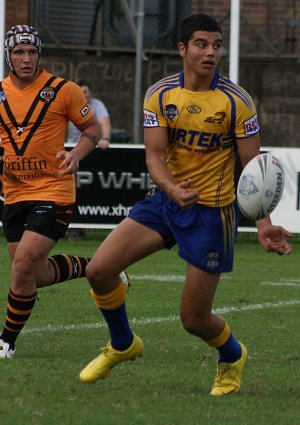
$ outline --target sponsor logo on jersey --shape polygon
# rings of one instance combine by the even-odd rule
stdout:
[[[189,130],[173,127],[169,134],[169,138],[170,142],[175,142],[179,148],[190,147],[194,152],[213,151],[220,150],[228,148],[232,148],[233,142],[233,137],[231,133],[220,133],[202,132],[195,130]]]
[[[90,107],[87,103],[80,111],[80,112],[83,117],[87,115],[90,109]]]
[[[255,115],[243,123],[245,135],[251,135],[256,134],[259,130],[259,126],[258,122],[257,115]]]
[[[199,114],[201,112],[201,108],[199,106],[195,105],[190,105],[187,107],[187,111],[192,114]]]
[[[205,122],[216,124],[221,124],[224,120],[226,116],[226,113],[224,112],[218,112],[214,115],[216,116],[207,117],[204,121]]]
[[[55,95],[54,91],[52,87],[46,87],[41,91],[40,96],[43,101],[48,103],[52,101]]]
[[[144,127],[157,127],[159,126],[157,116],[156,114],[147,110],[144,110]]]
[[[169,119],[172,120],[177,116],[179,115],[179,110],[178,110],[176,105],[172,104],[168,104],[170,105],[166,105],[166,107],[164,111],[164,115]]]
[[[18,171],[30,171],[47,170],[47,163],[45,159],[42,160],[38,159],[34,156],[28,157],[24,156],[20,157],[15,157],[13,161],[10,156],[4,156],[3,159],[3,163],[5,170],[12,170],[13,172]]]
[[[0,94],[0,104],[6,100],[6,97],[4,91],[1,91]]]

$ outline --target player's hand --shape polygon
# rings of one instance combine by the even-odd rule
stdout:
[[[71,151],[64,151],[66,150],[57,152],[56,157],[57,158],[63,159],[59,167],[62,171],[59,174],[60,178],[67,174],[73,174],[78,170],[79,166],[79,159],[76,154]]]
[[[258,238],[260,243],[264,249],[268,252],[275,252],[279,255],[290,255],[292,251],[291,245],[287,242],[286,238],[292,238],[296,236],[289,232],[281,226],[276,226],[269,224],[270,225],[258,228]]]
[[[100,139],[100,141],[98,143],[96,147],[102,150],[106,150],[109,146],[109,141],[105,139]]]
[[[192,184],[192,180],[190,179],[182,182],[178,185],[174,186],[174,188],[172,192],[169,196],[181,207],[184,209],[187,209],[191,207],[198,202],[200,194],[198,189],[190,189],[190,188]]]

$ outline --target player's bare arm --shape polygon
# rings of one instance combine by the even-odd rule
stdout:
[[[245,167],[246,165],[249,161],[260,153],[260,140],[258,132],[257,134],[251,136],[243,139],[237,140],[238,151],[242,166]]]
[[[184,181],[179,184],[175,183],[173,176],[168,167],[167,162],[168,132],[166,127],[160,127],[158,128],[153,128],[145,129],[144,134],[144,140],[146,152],[146,161],[148,170],[154,183],[158,186],[174,201],[183,208],[188,208],[198,202],[199,197],[199,193],[198,189],[191,189],[192,181]]]
[[[78,143],[72,150],[68,151],[61,151],[57,153],[57,158],[64,159],[60,165],[61,172],[60,175],[62,177],[67,174],[71,174],[77,171],[79,167],[79,162],[83,159],[92,151],[93,151],[97,144],[101,134],[100,126],[98,122],[94,116],[84,124],[79,127],[82,132],[82,134]]]
[[[82,125],[78,127],[82,133],[78,143],[74,149],[72,150],[77,150],[75,149],[81,146],[79,145],[85,145],[87,141],[88,142],[92,145],[92,149],[90,146],[91,151],[96,146],[102,134],[101,131],[101,127],[95,116],[92,117],[92,118]]]

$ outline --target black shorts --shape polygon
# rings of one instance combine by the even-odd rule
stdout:
[[[23,201],[18,203],[3,205],[2,220],[4,233],[8,242],[19,242],[21,239],[24,231],[29,230],[40,234],[56,241],[60,238],[64,237],[67,230],[73,214],[74,204],[61,205],[56,203],[53,201]]]

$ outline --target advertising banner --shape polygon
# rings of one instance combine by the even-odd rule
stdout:
[[[108,149],[104,151],[97,149],[81,162],[79,171],[76,173],[77,199],[76,207],[74,211],[73,219],[71,227],[94,228],[112,228],[127,216],[128,212],[135,202],[143,198],[151,186],[151,179],[146,169],[144,145],[122,145],[112,144]]]
[[[146,168],[144,145],[119,144],[113,144],[105,151],[97,149],[81,162],[80,167],[76,174],[77,200],[72,222],[70,228],[84,228],[109,229],[113,228],[126,217],[130,209],[135,202],[142,199],[151,186],[152,182]],[[262,152],[271,152],[281,163],[285,171],[285,185],[281,201],[271,216],[273,223],[284,227],[292,232],[300,233],[300,149],[294,148],[261,148]],[[255,224],[241,216],[239,231],[248,232],[256,231]],[[236,183],[242,167],[238,165],[236,175]],[[3,198],[0,197],[0,215],[2,211]]]
[[[273,224],[282,226],[293,233],[300,233],[300,149],[296,148],[273,148],[269,150],[280,162],[283,167],[285,175],[285,183],[283,193],[279,204],[271,215],[271,217]]]

